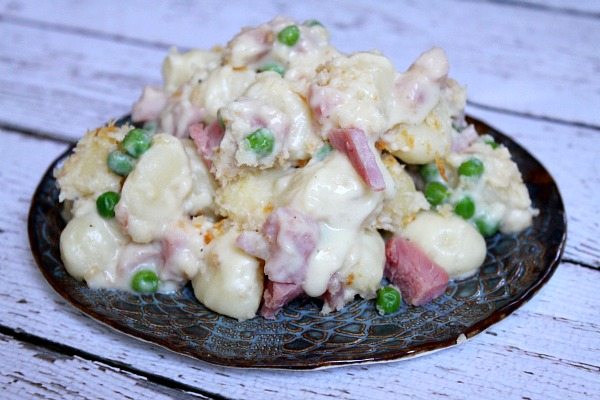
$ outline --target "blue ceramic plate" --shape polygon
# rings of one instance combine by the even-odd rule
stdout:
[[[59,235],[64,226],[56,183],[51,172],[70,154],[70,149],[52,164],[42,179],[33,198],[28,221],[30,244],[40,270],[55,290],[73,305],[88,315],[124,333],[207,362],[235,367],[306,369],[400,359],[451,346],[477,334],[508,315],[533,296],[550,277],[558,265],[566,237],[566,221],[563,203],[555,182],[541,164],[518,144],[480,121],[471,119],[479,133],[489,133],[509,148],[523,175],[534,204],[540,211],[532,227],[518,235],[497,235],[488,240],[488,253],[484,264],[476,275],[466,280],[451,283],[443,296],[422,307],[403,306],[397,314],[383,317],[376,312],[373,301],[358,300],[346,306],[343,311],[324,316],[319,314],[321,305],[317,299],[298,300],[288,305],[273,321],[258,317],[242,322],[214,313],[197,302],[189,285],[173,295],[139,295],[111,290],[94,290],[69,276],[61,261],[59,250]]]

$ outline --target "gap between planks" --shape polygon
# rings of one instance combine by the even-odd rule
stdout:
[[[110,368],[139,376],[146,379],[150,383],[189,393],[205,399],[229,399],[227,397],[180,382],[173,378],[167,378],[163,376],[147,372],[110,358],[101,357],[91,353],[32,334],[18,328],[11,328],[0,324],[0,334],[8,336],[17,341],[70,357],[77,357],[86,361],[103,364]],[[556,355],[525,348],[515,345],[506,344],[505,347],[508,353],[537,358],[553,363],[565,363],[574,368],[594,374],[600,371],[600,367],[596,363],[580,362],[563,358],[560,354]],[[485,333],[493,336],[504,335],[502,324],[498,324]]]
[[[579,121],[573,121],[560,118],[552,117],[525,112],[521,112],[500,107],[493,106],[477,102],[471,100],[467,100],[467,105],[476,108],[487,111],[492,111],[501,114],[520,117],[534,120],[578,128],[582,128],[596,131],[600,131],[600,125],[591,124]]]
[[[497,5],[504,6],[522,8],[549,13],[566,15],[591,19],[600,19],[600,13],[577,9],[565,6],[556,6],[534,2],[518,0],[483,0],[486,2]],[[460,0],[458,1],[475,2],[479,2],[482,0]]]
[[[79,399],[125,399],[182,400],[207,399],[207,397],[155,384],[142,377],[99,363],[83,359],[76,356],[67,356],[42,347],[16,340],[12,337],[0,334],[0,352],[3,362],[0,366],[0,388],[3,399],[33,399],[58,400]]]
[[[0,23],[6,23],[36,29],[82,36],[96,39],[105,40],[109,42],[114,42],[168,51],[173,46],[166,43],[130,37],[120,34],[112,34],[93,29],[74,26],[52,22],[42,21],[34,19],[3,14],[0,14]],[[181,50],[186,50],[182,46]]]
[[[91,362],[104,364],[112,368],[145,378],[149,382],[154,384],[164,386],[176,390],[189,393],[194,395],[201,399],[228,400],[230,399],[224,396],[197,388],[169,378],[136,368],[118,361],[102,357],[67,345],[58,343],[33,334],[28,333],[21,329],[14,329],[0,324],[0,334],[10,337],[20,342],[35,346],[57,353],[70,357],[77,357]]]
[[[136,46],[164,50],[170,49],[170,45],[159,40],[148,40],[141,38],[137,38],[125,33],[113,33],[93,28],[78,26],[72,26],[58,21],[44,21],[37,18],[25,17],[5,13],[0,15],[0,22],[37,29],[65,33],[103,40],[110,42],[124,43]],[[526,1],[524,2],[512,0],[505,1],[495,0],[487,0],[486,3],[506,7],[511,7],[570,16],[592,16],[596,19],[600,19],[600,13],[575,9],[564,6],[555,6]],[[600,130],[600,125],[580,121],[557,118],[546,115],[541,111],[530,113],[495,106],[479,102],[469,102],[473,106],[488,110],[492,110],[513,115],[517,115],[546,121],[559,123],[596,130]],[[471,0],[454,0],[465,3],[478,3]],[[182,50],[186,50],[186,46],[182,46]]]

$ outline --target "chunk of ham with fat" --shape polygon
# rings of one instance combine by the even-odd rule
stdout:
[[[412,305],[419,306],[429,302],[443,294],[448,284],[449,277],[445,270],[429,259],[421,249],[414,243],[400,236],[395,236],[389,239],[386,245],[386,264],[384,274],[392,283],[398,286],[406,302]]]
[[[263,233],[269,245],[269,256],[266,261],[264,270],[269,279],[275,282],[292,283],[303,283],[309,258],[316,246],[320,235],[318,223],[312,217],[287,207],[282,207],[271,213],[263,226]]]
[[[269,277],[263,298],[263,307],[260,314],[270,319],[285,305],[303,292],[302,285],[306,275],[309,259],[317,244],[320,236],[318,222],[309,216],[291,208],[281,207],[271,213],[263,225],[262,234],[250,231],[242,233],[236,240],[236,244],[247,253],[265,260],[264,272]]]
[[[327,290],[323,295],[322,298],[324,302],[324,309],[331,310],[341,310],[344,306],[346,302],[346,288],[340,277],[338,273],[335,273],[330,279]]]
[[[221,142],[225,133],[218,121],[216,120],[208,125],[201,123],[191,124],[188,130],[190,138],[193,140],[199,155],[210,169],[212,163],[213,157]]]
[[[302,294],[303,290],[301,284],[293,283],[284,283],[269,281],[267,281],[263,297],[263,303],[260,310],[260,315],[268,319],[274,319],[275,315],[287,304]]]
[[[346,155],[350,161],[353,167],[365,182],[370,187],[375,191],[383,191],[385,188],[385,183],[383,175],[376,160],[375,155],[369,144],[368,138],[363,130],[355,128],[341,128],[332,130],[329,134],[328,138],[332,147]]]

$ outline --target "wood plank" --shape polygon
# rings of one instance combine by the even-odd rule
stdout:
[[[600,20],[519,7],[477,2],[449,2],[396,4],[387,2],[351,2],[342,7],[334,3],[312,2],[259,2],[247,10],[243,1],[194,3],[162,2],[150,8],[140,1],[120,4],[101,2],[73,3],[63,0],[49,3],[7,2],[1,5],[3,30],[7,39],[0,49],[7,57],[0,66],[15,76],[13,88],[1,97],[10,107],[0,117],[42,128],[61,129],[54,124],[48,125],[39,122],[53,120],[60,103],[75,114],[89,115],[91,108],[98,107],[104,118],[123,113],[137,96],[143,83],[156,82],[163,47],[172,44],[187,47],[207,47],[224,42],[242,26],[259,23],[272,15],[285,14],[300,19],[318,17],[331,29],[333,42],[345,51],[377,48],[392,59],[398,68],[404,68],[422,51],[434,45],[444,46],[449,55],[452,75],[469,87],[470,97],[475,102],[518,112],[600,125],[600,115],[588,105],[600,102],[600,54],[594,51],[600,32]],[[41,109],[41,121],[25,120],[11,97],[31,91],[41,104],[52,104],[48,111]],[[83,126],[100,121],[97,115]],[[138,23],[143,9],[144,23]],[[60,60],[56,66],[52,59]],[[43,79],[52,74],[53,79]]]
[[[197,399],[205,397],[166,387],[149,381],[143,377],[119,370],[110,366],[72,356],[68,356],[37,345],[21,342],[9,336],[0,334],[0,355],[3,361],[0,365],[0,388],[4,399],[54,399],[58,400],[77,399],[132,399],[151,398],[156,400],[167,399]]]
[[[497,3],[505,3],[510,6],[515,5],[538,7],[542,9],[546,9],[551,12],[558,12],[569,13],[590,18],[598,18],[600,15],[600,3],[596,0],[580,0],[576,1],[568,0],[517,0],[513,1],[509,0],[498,0]]]
[[[98,126],[113,118],[126,114],[139,94],[139,88],[145,84],[159,79],[159,68],[164,52],[125,44],[117,45],[101,40],[60,33],[51,33],[41,30],[2,24],[3,39],[0,44],[0,99],[3,106],[0,112],[0,122],[72,139],[79,137],[88,129]]]
[[[508,398],[522,397],[552,399],[578,398],[600,392],[598,353],[598,338],[600,311],[595,305],[600,285],[596,270],[563,263],[554,276],[538,295],[513,315],[465,344],[428,356],[403,362],[301,373],[286,371],[239,370],[213,366],[184,357],[114,332],[82,315],[52,291],[36,268],[31,258],[25,230],[28,201],[42,170],[63,149],[64,145],[3,131],[3,142],[12,150],[2,161],[2,180],[5,186],[0,202],[9,206],[0,217],[0,236],[5,244],[0,265],[0,273],[4,278],[0,286],[0,325],[22,330],[144,371],[149,371],[191,386],[237,398],[277,397],[282,398],[380,398],[394,394],[410,394],[417,399],[433,399],[470,397],[477,396],[483,399],[495,399],[499,393]],[[542,132],[539,122],[530,122],[530,132],[534,138]],[[32,160],[25,155],[35,152],[40,157]],[[584,170],[576,169],[577,174],[585,174]],[[500,118],[492,121],[502,123]]]

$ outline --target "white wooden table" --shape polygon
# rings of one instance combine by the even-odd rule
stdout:
[[[600,398],[600,219],[597,212],[600,199],[600,1],[438,1],[434,2],[306,1],[165,1],[41,1],[1,0],[0,5],[0,301],[0,398],[23,399],[116,398],[342,398],[397,398],[404,395],[416,399],[475,398],[484,399],[564,399]],[[159,82],[161,61],[170,46],[205,48],[226,41],[242,26],[260,23],[280,13],[299,19],[317,18],[330,29],[334,43],[346,52],[379,48],[402,70],[421,52],[433,45],[445,47],[450,59],[452,76],[467,85],[471,102],[467,111],[514,137],[544,164],[559,184],[568,214],[568,241],[562,262],[552,279],[532,300],[508,318],[460,346],[408,361],[303,372],[229,369],[190,359],[112,331],[75,310],[50,288],[32,260],[26,232],[26,221],[31,195],[48,164],[87,129],[126,113],[144,85]]]

